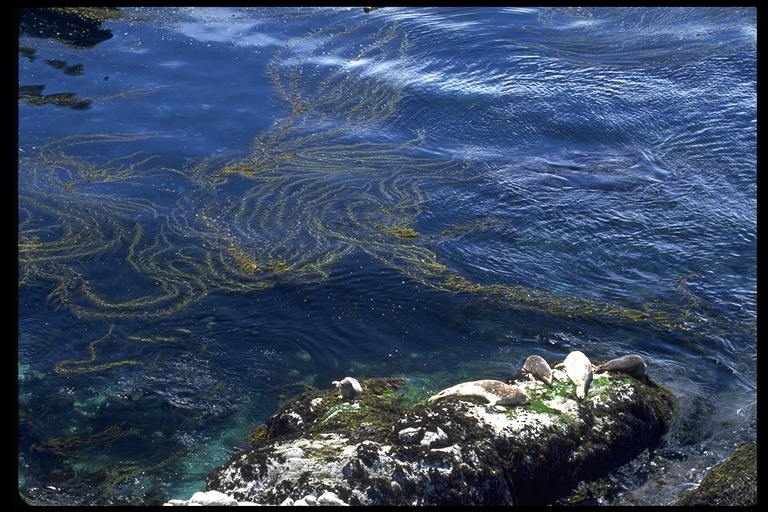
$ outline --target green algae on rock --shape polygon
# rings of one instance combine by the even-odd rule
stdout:
[[[353,401],[344,401],[334,389],[309,391],[284,406],[249,436],[247,447],[209,475],[206,489],[221,491],[240,501],[275,505],[309,495],[317,496],[330,491],[348,505],[476,505],[547,504],[566,495],[582,481],[595,478],[625,463],[658,442],[672,422],[677,401],[667,389],[654,383],[644,384],[625,376],[599,376],[585,399],[577,401],[571,386],[559,386],[568,379],[562,371],[554,370],[555,385],[551,388],[539,381],[518,383],[532,399],[530,404],[511,407],[491,406],[471,397],[446,398],[432,405],[426,403],[429,393],[413,406],[406,402],[409,386],[408,381],[394,378],[362,380],[363,394]]]
[[[757,452],[756,443],[750,443],[740,446],[726,461],[710,470],[696,489],[691,490],[674,504],[678,506],[753,506],[757,504]]]

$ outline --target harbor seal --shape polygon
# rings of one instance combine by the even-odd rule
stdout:
[[[565,360],[555,367],[564,367],[567,375],[576,387],[576,395],[578,399],[584,399],[589,389],[593,376],[592,364],[585,354],[579,351],[574,351],[569,353]]]
[[[340,397],[346,400],[350,400],[356,398],[362,394],[362,387],[356,379],[351,377],[346,377],[340,381],[334,381],[331,383],[338,388],[340,393]]]
[[[634,354],[630,354],[609,361],[594,368],[594,372],[599,372],[622,373],[630,376],[641,382],[647,382],[647,366],[642,357]]]
[[[533,355],[527,358],[522,368],[522,373],[528,376],[530,380],[534,380],[534,378],[542,381],[552,387],[553,379],[552,371],[548,363],[541,356]]]
[[[488,379],[461,383],[441,391],[435,395],[429,398],[428,403],[433,404],[442,398],[453,397],[475,397],[485,399],[490,407],[501,405],[511,406],[516,405],[523,405],[531,402],[526,393],[519,386],[510,385],[500,381]]]

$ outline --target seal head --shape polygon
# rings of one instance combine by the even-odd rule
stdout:
[[[500,381],[488,379],[461,383],[441,391],[428,399],[429,403],[434,404],[439,400],[444,398],[453,397],[459,398],[464,397],[471,397],[480,398],[486,400],[489,406],[503,405],[508,406],[523,405],[531,402],[526,393],[518,386],[510,385]]]
[[[334,381],[331,383],[338,388],[340,393],[340,397],[346,400],[350,400],[356,398],[362,394],[362,387],[356,379],[351,377],[346,377],[340,381]]]

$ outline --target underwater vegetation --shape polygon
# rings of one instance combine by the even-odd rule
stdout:
[[[404,140],[394,140],[379,131],[402,110],[406,90],[398,84],[354,72],[354,61],[405,58],[410,45],[406,31],[393,22],[372,35],[347,61],[331,66],[317,66],[318,59],[361,27],[351,26],[290,41],[274,54],[265,72],[284,115],[254,137],[249,147],[211,155],[182,165],[156,149],[171,139],[162,133],[85,133],[20,148],[18,192],[18,283],[20,291],[41,290],[51,305],[80,319],[104,321],[110,328],[94,333],[85,353],[68,356],[51,366],[54,377],[85,378],[108,372],[147,371],[200,381],[199,373],[168,366],[165,360],[148,364],[132,354],[113,358],[109,346],[115,343],[175,344],[180,336],[147,336],[115,329],[122,319],[165,320],[213,295],[253,293],[280,285],[322,283],[343,260],[361,255],[424,287],[470,296],[512,308],[568,318],[588,318],[609,323],[640,323],[653,329],[693,330],[703,320],[690,312],[700,306],[685,284],[693,275],[679,279],[683,305],[659,303],[637,305],[613,304],[506,282],[487,283],[461,273],[443,248],[459,239],[492,227],[494,219],[473,219],[432,232],[423,220],[435,204],[433,190],[461,182],[476,171],[472,158],[434,151],[429,133],[415,125]],[[138,427],[135,418],[120,419],[88,432],[34,428],[34,412],[23,407],[19,414],[37,455],[67,463],[60,487],[75,473],[105,497],[113,487],[140,474],[158,471],[184,454],[183,442],[176,452],[163,454],[149,469],[138,462],[105,468],[96,461],[83,464],[102,449],[173,435]],[[97,101],[132,100],[156,89],[132,90],[107,98],[82,98],[67,94],[43,95],[44,86],[20,86],[20,99],[29,105],[86,108]],[[145,409],[158,409],[158,424],[170,415],[197,426],[208,417],[184,403],[165,407],[154,392],[127,394],[129,401],[148,400]],[[227,402],[229,396],[215,378],[190,391],[203,409]],[[423,398],[422,390],[405,397],[412,404]],[[337,419],[349,412],[340,407]]]
[[[480,283],[461,275],[441,253],[440,246],[491,224],[490,220],[454,226],[436,237],[418,227],[420,216],[431,208],[429,188],[473,173],[472,159],[449,158],[442,162],[427,154],[428,136],[416,126],[412,140],[396,143],[367,134],[365,126],[384,123],[398,108],[404,92],[398,85],[349,72],[342,64],[328,71],[312,62],[348,32],[358,30],[354,26],[322,39],[309,51],[299,39],[274,54],[266,72],[287,115],[256,136],[246,155],[216,154],[183,168],[167,165],[162,154],[146,154],[145,144],[163,137],[154,133],[77,135],[21,150],[19,189],[19,286],[44,286],[50,302],[81,317],[110,320],[135,317],[162,317],[178,312],[212,292],[247,292],[271,287],[278,283],[322,282],[336,262],[353,253],[363,253],[420,284],[450,292],[467,293],[507,303],[511,307],[568,317],[587,317],[609,322],[640,322],[661,329],[687,329],[700,320],[684,306],[659,303],[628,307],[506,283]],[[394,24],[381,29],[354,58],[398,58],[408,54],[408,35]],[[128,280],[134,284],[129,290],[114,284]]]

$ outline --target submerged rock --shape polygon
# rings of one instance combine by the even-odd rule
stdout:
[[[676,402],[669,391],[658,385],[650,386],[622,376],[605,375],[594,378],[588,397],[575,401],[570,381],[562,371],[554,370],[556,380],[551,388],[538,380],[519,384],[532,401],[523,406],[489,408],[484,400],[474,400],[470,397],[446,397],[430,405],[425,399],[413,405],[413,391],[403,379],[374,379],[363,382],[366,393],[352,404],[343,401],[335,390],[308,392],[284,407],[250,434],[247,447],[209,475],[206,489],[220,491],[237,500],[269,505],[297,502],[307,496],[336,496],[336,504],[359,505],[476,505],[547,504],[567,494],[582,480],[593,479],[627,462],[647,448],[656,444],[672,422]]]

